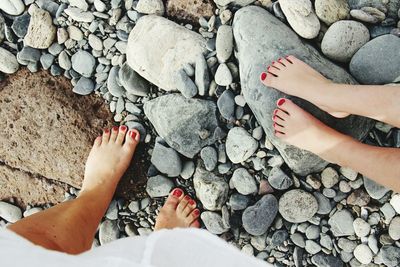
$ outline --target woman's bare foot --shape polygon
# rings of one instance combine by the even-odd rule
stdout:
[[[102,136],[97,137],[95,141],[86,163],[84,179],[81,193],[95,190],[98,191],[102,189],[110,190],[115,189],[119,181],[131,162],[135,149],[140,139],[139,132],[135,129],[128,131],[126,126],[115,127],[114,126],[111,130],[105,129]]]
[[[348,113],[334,110],[328,107],[328,103],[322,103],[319,96],[323,93],[323,89],[332,85],[332,82],[318,72],[302,61],[293,56],[289,56],[285,58],[280,58],[277,62],[273,62],[272,65],[268,67],[267,72],[263,72],[260,77],[263,84],[267,86],[275,88],[287,94],[299,97],[309,101],[316,105],[323,110],[335,117],[343,118],[349,115]]]
[[[175,188],[170,194],[166,201],[164,205],[161,209],[156,220],[155,230],[192,227],[199,228],[200,224],[198,220],[200,213],[199,209],[196,209],[196,202],[189,197],[188,195],[184,195],[183,191],[179,188]]]
[[[274,112],[273,119],[274,123],[275,135],[279,138],[288,143],[299,148],[309,151],[323,158],[327,158],[330,150],[345,141],[343,135],[332,129],[321,122],[295,104],[290,100],[282,98],[277,101],[277,108]]]

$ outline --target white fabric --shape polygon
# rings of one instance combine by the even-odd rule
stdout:
[[[272,265],[244,254],[234,247],[204,230],[194,229],[178,229],[157,231],[146,237],[136,237],[120,239],[76,256],[48,250],[33,244],[9,230],[0,228],[0,267],[7,267],[89,267],[93,266],[98,267],[201,267],[223,266],[236,267],[250,266],[255,267]]]

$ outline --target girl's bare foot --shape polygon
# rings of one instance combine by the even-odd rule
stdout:
[[[164,205],[161,209],[156,220],[155,230],[192,227],[199,228],[200,224],[198,220],[200,213],[199,209],[196,209],[196,202],[189,197],[188,195],[184,195],[183,191],[179,188],[175,188],[170,194],[166,201]]]
[[[273,119],[274,123],[275,135],[279,138],[288,143],[299,148],[309,151],[323,158],[327,158],[331,149],[339,145],[344,141],[343,135],[324,124],[305,111],[288,99],[280,98],[277,103],[277,108],[274,112]]]
[[[95,141],[86,163],[84,179],[81,193],[95,190],[98,191],[103,189],[110,190],[115,189],[119,181],[131,162],[135,149],[140,139],[139,132],[134,129],[129,131],[125,125],[119,127],[115,126],[111,130],[105,129],[102,136],[97,137]]]
[[[323,89],[332,85],[332,82],[318,72],[302,61],[293,56],[289,56],[285,58],[280,58],[277,62],[273,62],[271,66],[268,67],[267,72],[263,72],[260,77],[263,84],[267,86],[275,88],[287,94],[299,97],[309,101],[316,105],[323,110],[335,117],[343,118],[349,115],[348,113],[334,110],[328,107],[327,103],[322,103],[318,97],[319,95],[323,94]]]

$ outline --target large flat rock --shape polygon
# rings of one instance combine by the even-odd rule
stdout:
[[[283,96],[293,100],[293,101],[325,123],[341,132],[352,136],[358,139],[362,139],[374,124],[372,120],[355,116],[350,116],[344,119],[337,119],[322,111],[308,102],[284,94],[272,88],[267,88],[260,83],[260,72],[265,71],[267,65],[278,58],[291,54],[299,58],[322,73],[326,77],[340,83],[357,83],[345,70],[326,59],[314,48],[301,40],[292,30],[268,12],[260,7],[250,6],[241,9],[236,13],[233,25],[237,54],[239,62],[242,91],[246,100],[259,122],[263,126],[267,137],[281,153],[286,162],[293,171],[301,175],[305,175],[312,172],[321,171],[328,163],[315,155],[286,144],[281,141],[274,136],[272,117],[272,113],[276,106],[276,100]]]
[[[54,78],[44,71],[32,75],[26,70],[22,70],[0,84],[0,126],[2,130],[0,134],[0,161],[12,168],[29,174],[43,177],[49,180],[54,180],[80,189],[84,171],[84,165],[92,145],[94,138],[100,134],[103,127],[110,126],[112,121],[112,116],[102,99],[93,95],[83,97],[75,95],[72,91],[72,87],[66,78]]]

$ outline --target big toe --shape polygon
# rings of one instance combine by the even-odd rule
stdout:
[[[128,131],[128,132],[125,136],[125,141],[124,146],[128,147],[128,148],[133,150],[137,145],[140,141],[140,134],[137,129],[132,129]]]
[[[183,198],[184,196],[182,189],[178,188],[174,188],[176,189],[172,190],[164,204],[163,208],[167,209],[168,210],[174,211],[176,210],[178,205]]]

